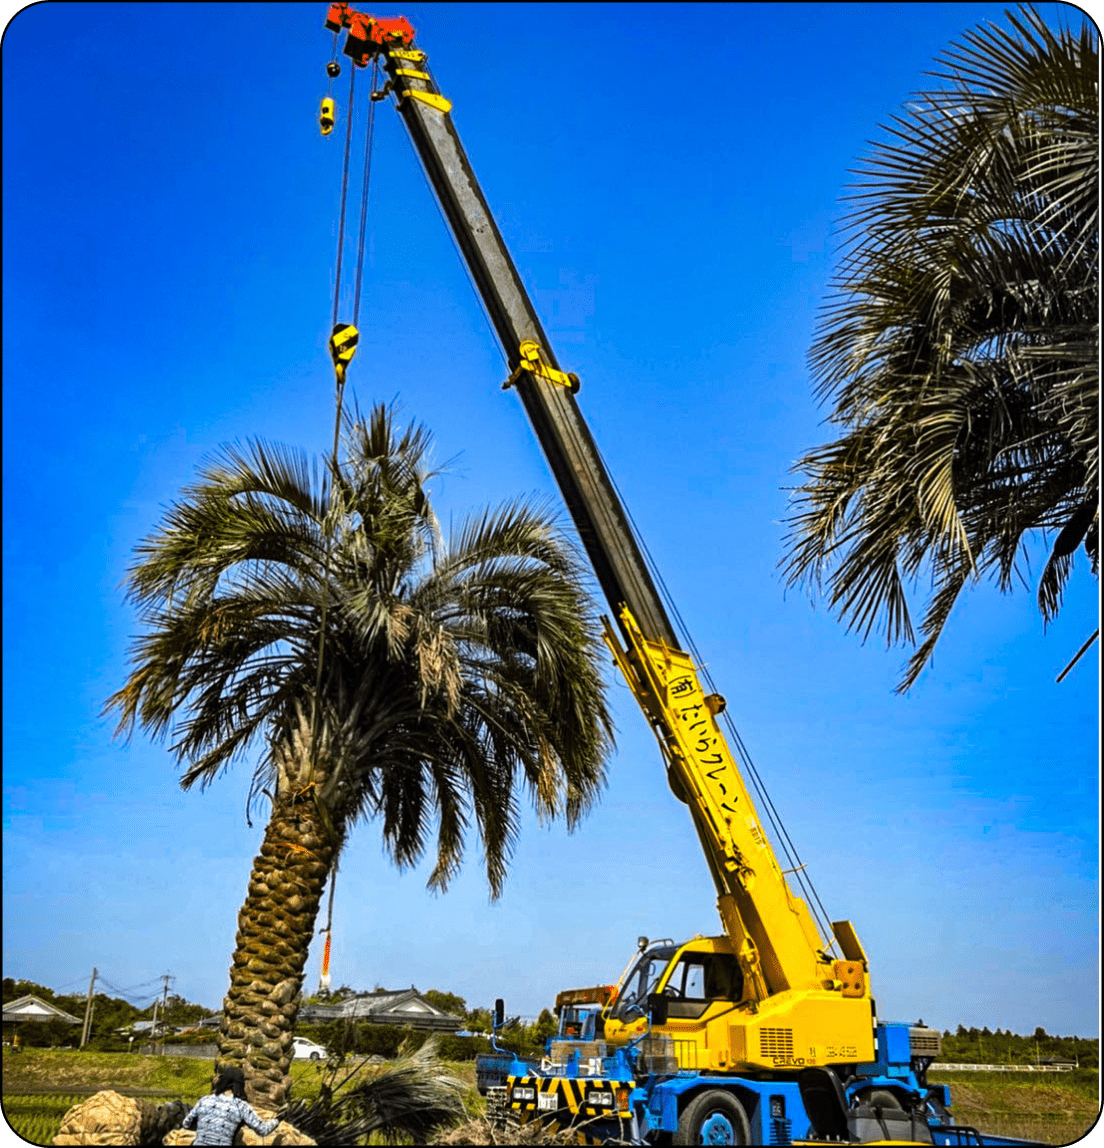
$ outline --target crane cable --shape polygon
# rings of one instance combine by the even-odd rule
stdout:
[[[344,232],[347,201],[350,154],[353,120],[356,69],[354,65],[350,70],[350,78],[341,190],[338,230],[338,237],[332,321],[336,329],[339,303],[344,247]]]
[[[360,213],[355,274],[355,291],[352,324],[342,325],[337,322],[340,295],[348,189],[356,71],[355,66],[351,69],[338,230],[338,240],[332,317],[333,329],[330,345],[336,375],[334,428],[331,455],[331,503],[324,521],[324,557],[317,660],[311,722],[311,766],[306,785],[301,792],[309,791],[334,845],[339,845],[338,835],[314,785],[314,776],[317,765],[318,741],[333,535],[332,495],[336,490],[339,471],[339,445],[347,367],[356,348],[362,284],[376,99],[370,98],[362,177]],[[321,984],[328,988],[334,890],[338,863],[336,855],[330,871],[330,888]],[[370,95],[374,96],[378,84],[379,66],[377,57],[373,62]]]
[[[339,308],[349,176],[356,68],[351,69],[338,230],[338,246],[332,316],[334,331],[331,341],[331,354],[334,360],[336,381],[334,426],[331,453],[331,493],[336,487],[339,463],[338,454],[347,366],[355,352],[361,295],[376,100],[370,99],[363,168],[355,277],[355,293],[352,324],[338,324],[337,317]],[[332,516],[327,516],[325,531],[324,565],[311,737],[312,768],[307,783],[312,783],[316,763],[319,708],[322,681],[332,542]],[[374,59],[370,90],[375,93],[379,72],[378,59]]]
[[[826,941],[825,952],[830,952],[835,944],[829,916],[791,838],[748,749],[731,715],[726,711],[721,715],[746,772],[763,806],[789,867],[786,872],[793,875]],[[595,450],[620,501],[631,530],[664,601],[674,618],[677,628],[707,687],[717,693],[717,688],[672,594],[633,517],[596,443]]]

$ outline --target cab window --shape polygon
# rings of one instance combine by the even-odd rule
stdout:
[[[668,999],[668,1016],[672,1019],[695,1019],[701,1016],[713,1000],[739,1001],[742,992],[742,977],[735,958],[727,954],[688,953],[677,963],[663,990]]]

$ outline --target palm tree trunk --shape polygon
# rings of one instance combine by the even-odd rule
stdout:
[[[274,1110],[284,1101],[289,1086],[293,1031],[301,997],[304,969],[324,886],[338,851],[310,794],[278,798],[252,869],[246,900],[242,908],[219,1035],[218,1068],[233,1063],[244,1069],[249,1102]]]

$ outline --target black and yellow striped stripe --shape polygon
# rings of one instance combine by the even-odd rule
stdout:
[[[521,1077],[509,1076],[506,1082],[509,1109],[516,1112],[528,1112],[557,1117],[560,1121],[583,1118],[628,1116],[627,1111],[618,1112],[617,1091],[634,1089],[634,1081],[616,1081],[603,1078],[571,1077]],[[542,1107],[539,1099],[541,1095],[557,1097],[554,1108],[547,1099]],[[531,1095],[515,1096],[515,1090],[532,1090]]]

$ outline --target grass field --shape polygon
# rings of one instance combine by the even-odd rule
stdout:
[[[14,1132],[33,1144],[46,1145],[57,1131],[65,1112],[92,1092],[106,1088],[143,1095],[153,1100],[181,1099],[191,1104],[210,1089],[213,1061],[189,1058],[31,1049],[15,1056],[3,1049],[3,1113]],[[967,1081],[960,1073],[932,1074],[932,1082],[950,1084],[956,1121],[991,1133],[1060,1145],[1074,1144],[1093,1125],[1099,1113],[1098,1080],[1092,1069],[1061,1074],[972,1073]],[[325,1071],[319,1063],[303,1061],[292,1064],[293,1095],[306,1099],[316,1095]],[[474,1062],[449,1063],[450,1072],[468,1084],[468,1107],[473,1113],[480,1105],[474,1089]]]
[[[1061,1074],[1007,1073],[970,1073],[967,1079],[963,1073],[930,1074],[930,1082],[950,1085],[953,1112],[957,1123],[972,1125],[984,1132],[1038,1141],[1054,1145],[1071,1145],[1085,1135],[1099,1116],[1098,1076],[1094,1070],[1083,1069]]]

